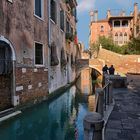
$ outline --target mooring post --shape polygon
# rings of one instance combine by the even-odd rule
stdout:
[[[85,117],[83,122],[84,128],[84,140],[102,140],[102,130],[104,125],[104,121],[102,117],[99,113],[93,112],[92,113],[88,113]]]

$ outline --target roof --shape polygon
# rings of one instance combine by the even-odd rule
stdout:
[[[132,19],[134,17],[132,16],[112,16],[108,18],[110,19],[108,20],[117,19]]]
[[[92,23],[97,23],[104,22],[108,22],[108,19],[100,19],[102,20],[92,21]]]

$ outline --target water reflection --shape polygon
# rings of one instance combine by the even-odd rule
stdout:
[[[27,139],[36,140],[83,140],[83,119],[85,115],[86,115],[88,111],[93,111],[94,109],[94,95],[91,94],[91,90],[90,73],[89,69],[85,69],[85,71],[82,71],[81,76],[76,85],[72,87],[68,90],[62,95],[54,101],[48,104],[47,102],[33,107],[24,111],[21,115],[13,119],[8,121],[0,126],[0,140],[23,140]]]

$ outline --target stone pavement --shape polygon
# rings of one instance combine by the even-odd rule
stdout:
[[[108,122],[106,126],[105,135],[105,140],[140,140],[140,75],[128,75],[128,80],[129,82],[128,89],[115,89],[114,92],[115,105],[113,110],[108,120]]]

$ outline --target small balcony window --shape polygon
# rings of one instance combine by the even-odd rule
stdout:
[[[43,65],[43,45],[39,43],[35,43],[35,65]]]
[[[122,23],[123,28],[124,27],[128,27],[128,21],[127,20],[123,20]]]
[[[57,17],[57,13],[56,10],[57,12],[56,6],[56,2],[53,0],[51,0],[50,6],[50,10],[51,14],[50,16],[52,20],[56,23],[57,19],[56,21]]]
[[[114,21],[114,27],[120,27],[120,21]]]
[[[42,18],[43,18],[43,0],[34,0],[34,7],[35,5],[34,9],[34,13],[37,17]]]

